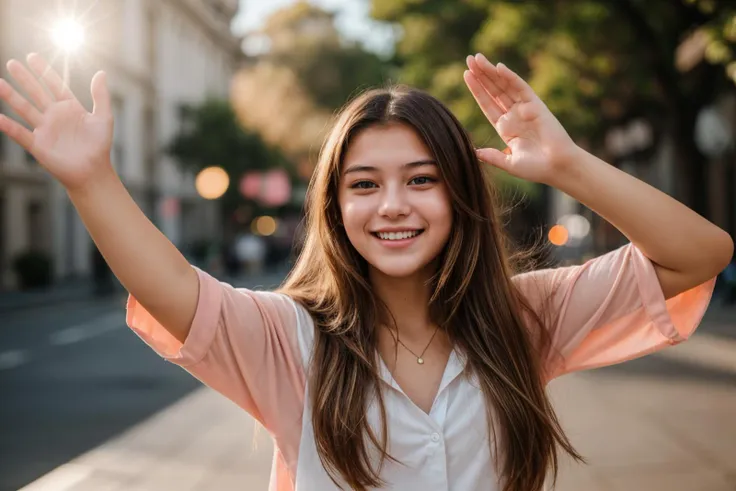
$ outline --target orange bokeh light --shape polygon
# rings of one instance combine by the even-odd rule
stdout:
[[[220,198],[226,192],[229,185],[229,177],[225,170],[219,167],[209,167],[201,171],[197,176],[195,182],[195,186],[197,191],[201,197],[211,200]]]
[[[568,240],[569,236],[567,229],[561,225],[555,225],[549,230],[548,237],[549,241],[553,244],[557,246],[561,246],[566,244]]]

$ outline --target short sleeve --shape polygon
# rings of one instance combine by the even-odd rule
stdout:
[[[645,355],[686,340],[698,326],[709,304],[715,282],[715,277],[666,301],[652,262],[632,243],[577,266],[541,270],[514,276],[514,282],[532,308],[552,310],[538,313],[548,320],[551,346],[545,353],[545,372],[549,379],[571,372],[619,363]]]
[[[259,292],[233,287],[194,267],[199,277],[199,298],[191,328],[185,343],[180,343],[140,305],[133,296],[129,296],[126,321],[131,329],[166,360],[181,366],[205,384],[223,394],[248,412],[273,434],[286,434],[300,428],[305,386],[305,374],[298,345],[296,305],[288,296],[270,292]]]

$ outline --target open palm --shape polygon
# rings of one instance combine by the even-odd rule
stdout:
[[[0,97],[30,126],[31,130],[0,113],[0,130],[33,155],[41,165],[45,168],[68,189],[84,186],[99,171],[109,167],[109,156],[112,143],[113,125],[109,93],[106,87],[103,72],[96,74],[92,82],[94,109],[92,113],[88,112],[65,85],[57,73],[38,55],[33,54],[28,57],[29,70],[21,63],[12,59],[7,66],[9,72],[30,99],[26,99],[5,80],[0,79]],[[49,91],[41,85],[42,80]]]
[[[494,65],[480,53],[474,57],[468,55],[467,62],[469,69],[464,76],[465,82],[485,115],[508,147],[509,152],[505,153],[493,148],[478,149],[478,155],[481,160],[500,168],[518,177],[535,182],[548,182],[557,165],[572,155],[577,147],[559,122],[528,84],[515,73],[503,64]]]

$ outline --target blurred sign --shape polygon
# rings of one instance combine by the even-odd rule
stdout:
[[[255,200],[266,206],[275,207],[282,206],[291,200],[292,190],[291,182],[286,171],[282,169],[278,169],[264,173],[254,172],[246,173],[241,180],[239,188],[241,194],[248,199]]]
[[[261,196],[261,203],[271,206],[281,206],[285,204],[290,200],[291,194],[291,184],[287,173],[283,170],[275,170],[266,174],[264,178],[264,185]]]
[[[260,194],[261,190],[261,174],[257,172],[250,172],[243,175],[241,179],[239,189],[241,194],[246,198],[256,200]]]

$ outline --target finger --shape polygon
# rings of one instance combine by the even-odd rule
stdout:
[[[14,89],[7,81],[0,79],[0,99],[6,102],[13,110],[17,114],[22,118],[30,125],[35,128],[41,123],[42,115],[35,106],[34,106]]]
[[[9,118],[5,114],[0,114],[0,132],[7,134],[10,138],[26,150],[30,152],[33,146],[34,136],[32,132],[17,122]]]
[[[482,161],[488,164],[508,172],[510,168],[511,154],[507,154],[494,148],[484,148],[482,149],[477,149],[476,152],[477,157]]]
[[[108,117],[112,116],[111,99],[109,91],[107,87],[107,77],[105,72],[100,71],[96,73],[92,80],[91,87],[91,91],[93,99],[93,114],[97,116]]]
[[[503,109],[498,104],[482,86],[480,82],[474,74],[467,69],[464,73],[464,79],[473,96],[484,114],[494,126],[499,119],[504,113]]]
[[[510,97],[507,93],[502,90],[494,80],[499,78],[495,66],[481,54],[479,54],[474,57],[468,56],[468,64],[472,71],[479,79],[488,92],[499,101],[500,105],[507,111],[513,106],[516,101]]]
[[[28,56],[28,61],[29,65],[33,71],[46,85],[57,101],[73,99],[74,97],[71,91],[58,74],[40,55],[34,53]]]
[[[8,71],[17,82],[22,89],[31,99],[40,111],[44,112],[53,101],[48,93],[34,75],[28,70],[24,64],[16,60],[11,60],[7,65]]]
[[[517,74],[500,62],[497,66],[497,71],[500,79],[505,81],[505,86],[513,95],[516,94],[519,101],[528,102],[535,100],[537,98],[536,94],[526,81],[525,81]]]

